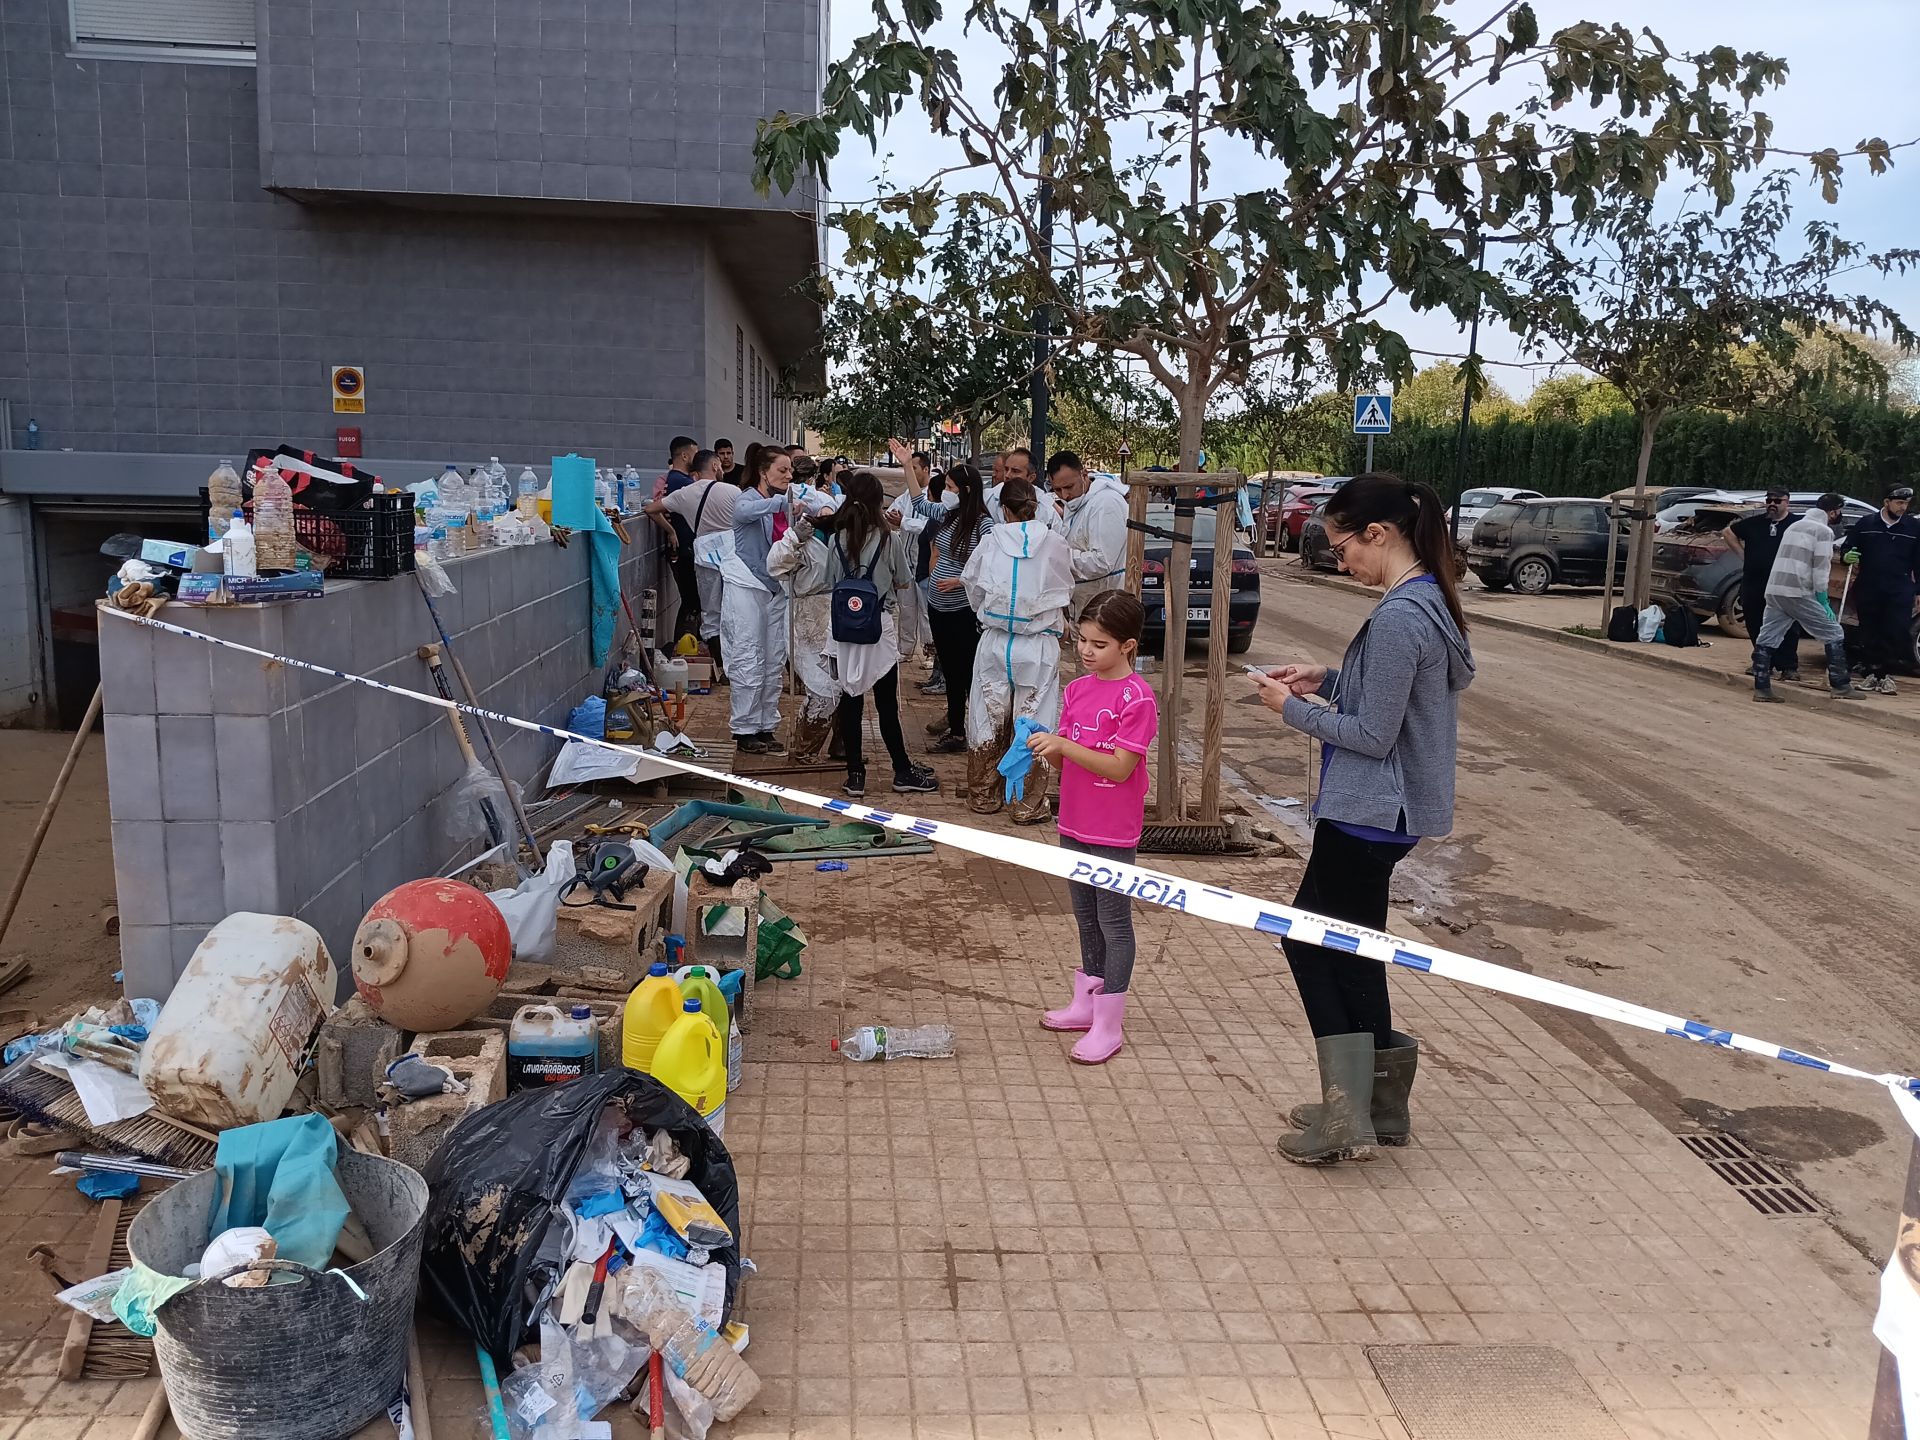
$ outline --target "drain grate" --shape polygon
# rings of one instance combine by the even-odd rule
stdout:
[[[1368,1359],[1412,1440],[1623,1440],[1626,1435],[1562,1350],[1539,1346],[1382,1345],[1367,1348]]]
[[[1821,1214],[1820,1203],[1774,1163],[1761,1156],[1736,1135],[1719,1130],[1679,1135],[1680,1141],[1764,1215],[1789,1218]]]

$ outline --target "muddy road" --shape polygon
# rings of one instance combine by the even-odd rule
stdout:
[[[1696,680],[1485,626],[1472,634],[1479,676],[1463,700],[1457,826],[1449,838],[1424,843],[1400,872],[1395,902],[1440,944],[1877,1071],[1920,1069],[1920,911],[1913,858],[1920,835],[1920,742],[1831,713],[1823,695],[1803,690],[1791,706],[1759,707],[1719,681]],[[1786,1166],[1824,1208],[1823,1219],[1778,1221],[1802,1228],[1808,1249],[1864,1296],[1886,1251],[1912,1146],[1887,1096],[1869,1085],[1527,1005],[1526,1009],[1678,1133],[1727,1129]],[[1371,605],[1366,597],[1293,579],[1271,561],[1251,662],[1310,658],[1334,664]],[[1270,801],[1307,798],[1308,743],[1248,698],[1228,706],[1227,764]],[[1396,984],[1447,983],[1401,975]]]

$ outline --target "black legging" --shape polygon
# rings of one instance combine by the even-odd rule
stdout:
[[[906,748],[899,715],[896,684],[897,668],[888,671],[872,688],[877,718],[883,739],[897,775],[906,774],[912,763]],[[863,739],[864,696],[844,693],[837,704],[836,721],[849,774],[864,770]]]
[[[937,609],[930,602],[926,612],[933,642],[945,682],[948,728],[952,734],[964,737],[966,733],[966,706],[971,687],[975,656],[980,630],[975,612],[967,606],[952,610]]]
[[[1379,1048],[1392,1046],[1390,1003],[1385,963],[1289,939],[1282,941],[1314,1038],[1371,1032]],[[1294,902],[1299,909],[1379,930],[1386,924],[1391,871],[1412,847],[1356,838],[1323,820],[1315,825],[1310,857]]]

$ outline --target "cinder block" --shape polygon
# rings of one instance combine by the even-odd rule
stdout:
[[[396,1102],[390,1107],[391,1157],[422,1171],[453,1128],[469,1113],[505,1097],[505,1034],[488,1030],[421,1033],[415,1039],[409,1052],[450,1070],[468,1085],[468,1094],[439,1096],[408,1102]]]
[[[378,1017],[357,994],[322,1023],[317,1047],[317,1100],[324,1109],[337,1110],[351,1106],[371,1107],[377,1102],[377,1086],[389,1065],[402,1053],[404,1034]]]

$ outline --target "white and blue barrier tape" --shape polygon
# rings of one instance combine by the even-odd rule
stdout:
[[[1094,859],[1020,837],[904,814],[784,786],[762,778],[736,775],[676,757],[583,735],[270,652],[155,619],[104,607],[104,614],[256,658],[380,690],[438,708],[462,712],[564,741],[574,741],[624,755],[639,755],[681,771],[921,837],[1022,868],[1123,893],[1140,901],[1276,937],[1287,937],[1628,1026],[1886,1086],[1920,1096],[1920,1080],[1900,1074],[1870,1072],[1741,1033],[1357,925],[1140,866]]]

